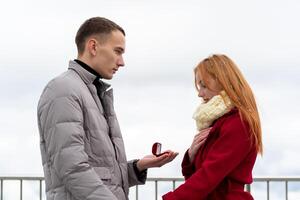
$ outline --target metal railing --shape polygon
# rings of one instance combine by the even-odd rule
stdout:
[[[4,194],[5,182],[8,181],[18,181],[19,183],[19,189],[20,193],[19,198],[21,200],[23,199],[23,182],[26,181],[34,181],[39,183],[39,196],[39,200],[43,200],[44,196],[43,198],[44,189],[43,187],[44,177],[0,177],[0,200],[5,200],[4,198]],[[300,184],[300,177],[255,177],[254,180],[253,184],[260,182],[262,182],[266,183],[266,190],[267,200],[270,200],[270,183],[273,182],[280,182],[284,183],[285,196],[285,200],[289,200],[289,183],[292,182],[299,182],[299,186]],[[184,182],[184,178],[148,178],[147,181],[146,185],[149,183],[153,182],[154,184],[154,190],[155,200],[161,198],[158,194],[158,183],[161,182],[166,182],[171,183],[173,191],[176,187],[176,183]],[[135,200],[139,200],[140,195],[139,194],[139,187],[142,187],[140,186],[135,186]],[[246,185],[244,190],[251,192],[252,185]]]
[[[267,190],[266,195],[267,193],[267,200],[270,200],[270,183],[273,182],[282,182],[284,183],[285,191],[285,200],[288,200],[289,198],[289,183],[292,182],[299,182],[300,185],[300,177],[257,177],[255,178],[254,179],[254,183],[261,182],[265,182],[266,184]],[[246,185],[246,191],[251,192],[251,185]]]
[[[21,200],[23,199],[23,182],[26,181],[38,181],[39,183],[39,199],[42,200],[42,196],[43,192],[42,183],[44,181],[44,177],[0,177],[0,192],[1,192],[0,196],[0,200],[4,200],[4,182],[7,181],[19,181],[20,199]]]

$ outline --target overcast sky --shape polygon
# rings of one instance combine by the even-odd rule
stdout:
[[[264,156],[258,158],[254,171],[254,176],[300,176],[299,147],[300,92],[298,86],[300,82],[300,42],[299,38],[300,0],[260,0],[242,1],[234,0],[220,1],[214,0],[198,1],[154,0],[149,1],[139,0],[107,1],[101,0],[79,1],[80,0],[64,1],[11,0],[1,4],[0,11],[0,92],[0,175],[43,175],[39,146],[39,139],[36,118],[36,109],[39,96],[47,82],[67,69],[68,61],[77,57],[74,39],[77,29],[88,18],[96,16],[107,17],[122,26],[126,32],[126,40],[125,67],[118,71],[111,83],[114,89],[116,110],[125,142],[128,159],[138,158],[150,153],[152,143],[158,141],[163,144],[163,149],[171,149],[181,153],[174,162],[160,169],[151,170],[148,176],[180,177],[180,163],[185,150],[189,147],[196,130],[195,124],[191,116],[199,102],[193,86],[193,68],[204,58],[213,53],[224,53],[233,59],[240,68],[251,85],[257,99],[262,121],[264,145]]]

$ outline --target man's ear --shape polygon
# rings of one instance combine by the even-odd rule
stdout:
[[[87,44],[87,49],[90,54],[94,56],[97,54],[97,41],[94,39],[92,38],[88,40],[86,46]]]

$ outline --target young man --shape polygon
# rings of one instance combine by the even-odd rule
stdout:
[[[145,183],[148,168],[161,166],[171,161],[176,157],[177,153],[170,151],[158,157],[152,156],[147,156],[139,160],[127,161],[121,133],[113,106],[113,95],[109,85],[103,82],[102,79],[112,79],[119,68],[124,66],[124,61],[122,56],[125,51],[125,31],[119,26],[106,18],[96,17],[83,22],[76,35],[76,43],[78,51],[78,57],[74,61],[70,61],[68,70],[48,83],[41,96],[38,106],[38,121],[40,136],[40,143],[46,186],[46,192],[47,200],[127,200],[130,186]]]

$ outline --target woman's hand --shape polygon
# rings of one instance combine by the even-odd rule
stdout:
[[[201,130],[198,134],[195,135],[192,143],[188,151],[188,153],[190,161],[191,163],[194,160],[195,156],[198,151],[200,147],[206,140],[211,129],[211,127],[206,129]]]
[[[154,155],[148,155],[141,159],[137,162],[137,168],[140,170],[138,171],[142,171],[149,168],[160,167],[172,161],[178,154],[177,152],[174,152],[170,150],[163,152],[162,155],[158,156],[158,157]]]

